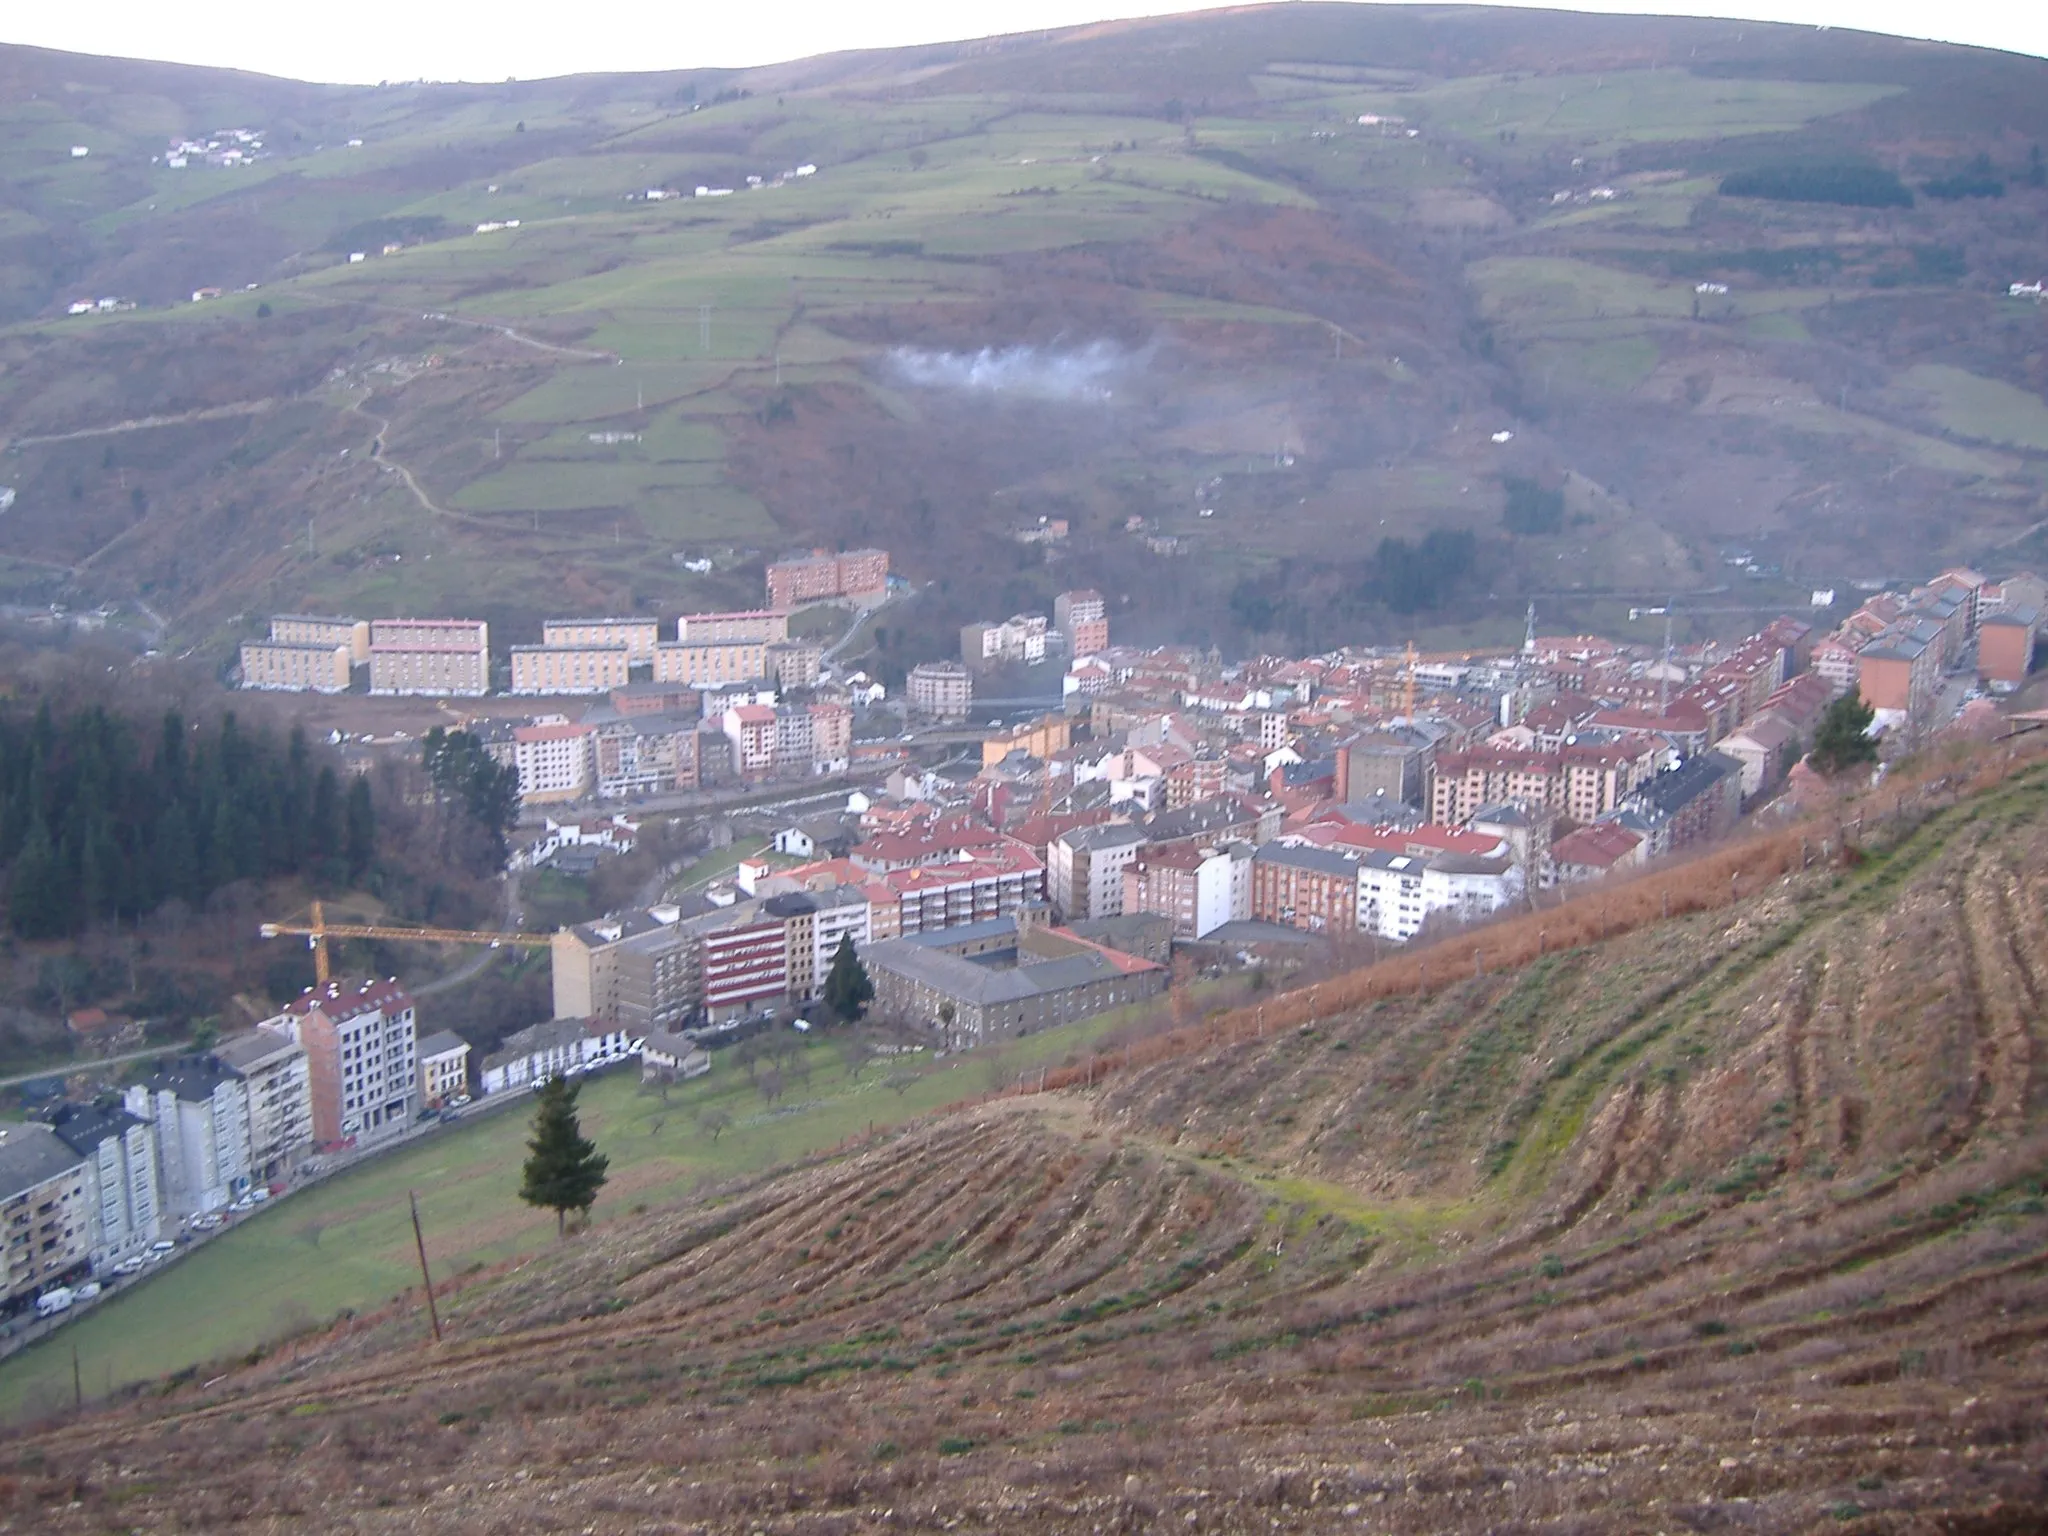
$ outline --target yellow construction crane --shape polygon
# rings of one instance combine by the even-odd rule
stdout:
[[[331,978],[327,942],[331,938],[372,938],[413,942],[483,944],[494,948],[509,944],[530,948],[549,948],[552,935],[515,932],[496,932],[420,927],[330,923],[325,920],[322,902],[313,901],[309,925],[264,922],[259,929],[261,937],[304,936],[314,954],[317,984],[324,986]]]
[[[1412,723],[1414,717],[1416,701],[1416,677],[1415,673],[1418,657],[1412,638],[1407,644],[1405,656],[1405,670],[1401,714]]]

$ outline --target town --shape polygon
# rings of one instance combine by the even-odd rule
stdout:
[[[117,1094],[45,1105],[39,1119],[0,1129],[1,1306],[9,1316],[52,1320],[313,1177],[562,1077],[633,1063],[670,1082],[712,1071],[714,1050],[765,1027],[810,1028],[835,960],[850,949],[872,989],[872,1016],[934,1051],[954,1051],[1160,998],[1185,962],[1220,970],[1300,964],[1312,950],[1342,958],[1418,942],[1693,849],[1826,788],[1805,757],[1836,701],[1860,696],[1874,737],[1907,745],[2001,719],[1992,701],[2028,678],[2048,581],[1950,568],[1906,592],[1875,591],[1828,633],[1786,614],[1738,640],[1647,646],[1539,633],[1533,605],[1519,649],[1458,656],[1389,649],[1226,661],[1212,651],[1115,646],[1102,593],[1063,592],[1051,611],[967,626],[959,656],[914,665],[902,700],[791,630],[792,615],[833,603],[858,621],[904,595],[884,550],[814,551],[770,564],[760,610],[682,614],[669,641],[656,617],[558,618],[508,654],[509,694],[587,704],[462,722],[508,768],[542,833],[513,853],[513,869],[630,849],[645,797],[678,792],[734,797],[782,784],[813,805],[703,889],[519,941],[547,946],[554,1018],[515,1031],[479,1058],[458,1033],[430,1030],[399,977],[327,979],[252,1027],[155,1065]],[[239,654],[243,688],[335,692],[459,700],[491,693],[496,662],[482,621],[279,616]],[[1014,722],[972,727],[976,683],[992,665],[1065,663],[1058,692]]]

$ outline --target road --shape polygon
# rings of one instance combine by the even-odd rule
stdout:
[[[191,1050],[190,1040],[128,1053],[52,1066],[22,1075],[0,1078],[0,1089],[51,1078],[67,1076],[74,1073],[125,1064]]]
[[[416,999],[441,993],[461,985],[474,978],[503,951],[498,947],[478,946],[474,953],[453,970],[433,980],[407,989],[410,995]],[[504,896],[500,925],[505,931],[518,931],[524,916],[518,902],[517,877],[509,872],[500,877],[504,883]]]

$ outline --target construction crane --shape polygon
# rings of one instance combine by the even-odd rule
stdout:
[[[317,984],[325,986],[330,978],[328,939],[369,938],[411,942],[481,944],[494,948],[507,944],[530,948],[548,948],[552,942],[552,935],[515,932],[494,932],[424,927],[329,923],[325,920],[322,902],[312,902],[310,924],[261,923],[260,936],[267,939],[283,936],[304,936],[314,955]]]

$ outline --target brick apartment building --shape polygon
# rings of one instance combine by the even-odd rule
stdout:
[[[1250,915],[1254,919],[1315,932],[1347,933],[1357,928],[1358,860],[1328,849],[1269,843],[1258,850],[1251,873]]]
[[[413,1001],[394,981],[366,981],[354,987],[331,981],[323,990],[309,990],[261,1026],[289,1038],[306,1053],[313,1136],[318,1143],[329,1144],[353,1137],[363,1145],[398,1135],[412,1122],[420,1101],[416,1051],[416,1021]]]
[[[1105,600],[1100,592],[1088,589],[1060,593],[1054,600],[1053,626],[1067,636],[1070,654],[1076,658],[1094,655],[1110,648],[1110,633]]]
[[[786,612],[804,603],[845,597],[864,607],[879,603],[886,595],[890,559],[886,551],[869,548],[834,554],[822,550],[770,564],[765,572],[768,608]]]

